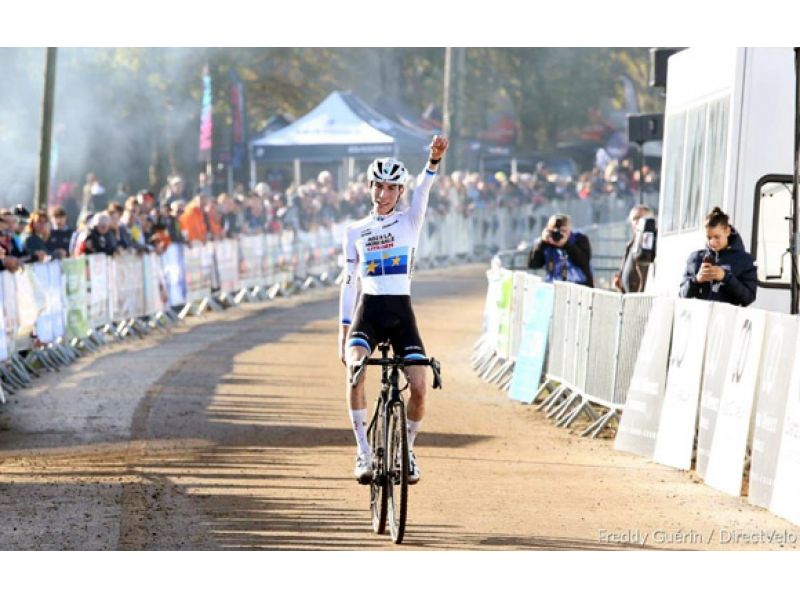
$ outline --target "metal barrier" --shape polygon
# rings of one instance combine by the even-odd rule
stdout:
[[[624,295],[563,282],[554,282],[551,325],[547,333],[547,346],[544,381],[533,398],[544,396],[537,407],[562,426],[569,426],[581,415],[586,415],[591,423],[581,434],[596,436],[614,419],[618,418],[624,404],[653,297],[641,294]],[[487,296],[487,328],[497,327],[497,331],[487,331],[475,348],[473,365],[482,377],[505,388],[510,387],[519,346],[526,319],[523,314],[536,309],[525,304],[525,279],[534,277],[528,273],[499,270],[495,276],[497,289]],[[504,294],[503,284],[513,277],[513,291]],[[504,322],[511,328],[507,345]]]

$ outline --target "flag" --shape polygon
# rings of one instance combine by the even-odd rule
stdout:
[[[212,83],[208,65],[206,64],[203,70],[202,78],[203,84],[203,92],[201,104],[201,116],[199,142],[199,161],[204,162],[212,161],[213,131],[212,104],[213,104],[212,87]]]
[[[239,169],[245,164],[247,155],[247,128],[245,94],[244,85],[235,69],[230,69],[230,103],[232,119],[232,123],[230,141],[230,163],[232,168]]]

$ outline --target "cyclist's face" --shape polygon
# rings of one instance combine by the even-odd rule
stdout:
[[[381,182],[372,182],[371,187],[371,198],[376,213],[382,215],[390,213],[394,209],[396,204],[403,192],[405,186]]]

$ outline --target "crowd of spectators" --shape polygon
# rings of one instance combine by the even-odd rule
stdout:
[[[126,183],[119,183],[114,194],[109,194],[94,173],[87,174],[82,190],[76,184],[62,183],[51,201],[50,212],[37,211],[32,214],[19,205],[13,209],[0,209],[0,269],[17,270],[19,264],[96,253],[108,254],[162,252],[173,242],[196,243],[262,233],[278,233],[285,230],[313,232],[318,228],[366,215],[371,208],[368,184],[363,172],[339,191],[330,171],[321,171],[315,179],[283,188],[261,181],[250,191],[239,183],[232,192],[214,193],[214,182],[202,171],[193,182],[174,173],[160,191],[141,190],[134,194]],[[441,215],[456,212],[467,215],[478,209],[491,210],[498,207],[538,206],[552,200],[594,200],[608,196],[631,197],[638,193],[639,173],[626,158],[575,176],[567,176],[549,170],[540,162],[531,173],[482,175],[476,172],[458,171],[437,179],[430,196],[430,210]],[[658,174],[645,166],[644,192],[658,191]]]

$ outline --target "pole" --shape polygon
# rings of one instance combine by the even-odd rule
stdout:
[[[452,48],[446,46],[445,51],[444,76],[443,95],[443,131],[444,135],[449,137],[450,133],[450,87],[452,56]],[[440,174],[446,174],[446,154],[442,159],[439,170]]]
[[[791,218],[792,234],[790,242],[792,267],[791,288],[791,314],[798,314],[800,295],[800,281],[798,281],[798,254],[800,250],[798,242],[798,212],[800,212],[800,205],[798,201],[798,185],[800,181],[800,47],[795,47],[795,74],[796,78],[795,95],[795,128],[794,151],[793,186],[792,195],[792,211]]]
[[[55,77],[57,54],[57,48],[49,47],[46,52],[45,73],[45,82],[42,105],[42,116],[40,142],[39,167],[35,196],[35,209],[47,209],[48,201],[50,165],[52,138],[52,122],[54,99]]]

